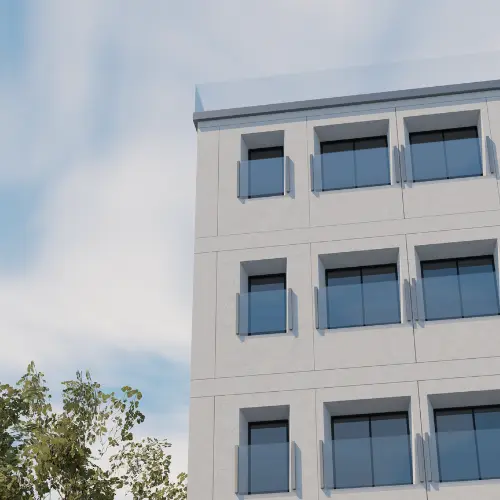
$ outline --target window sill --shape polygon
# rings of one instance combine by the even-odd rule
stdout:
[[[293,498],[297,496],[296,491],[283,491],[285,492],[267,493],[242,494],[238,494],[241,498],[254,499],[260,499]]]
[[[286,195],[282,192],[280,193],[266,195],[247,197],[238,197],[239,200],[243,203],[261,200],[268,199],[273,199],[284,198]]]
[[[254,334],[238,334],[238,336],[242,339],[268,337],[287,336],[294,336],[292,331],[276,331],[274,332],[270,332]]]
[[[412,184],[421,185],[425,185],[433,183],[450,182],[484,178],[486,179],[494,176],[488,176],[483,174],[477,175],[472,175],[456,177],[446,178],[429,179],[423,180],[414,180],[408,179],[407,183]]]
[[[401,183],[393,183],[391,184],[382,184],[366,186],[355,187],[341,188],[337,188],[325,189],[318,191],[314,191],[314,193],[319,195],[331,193],[348,192],[357,192],[366,190],[370,190],[384,188],[401,187]]]
[[[332,493],[332,495],[336,495],[358,493],[371,493],[376,491],[383,492],[383,491],[408,490],[419,489],[424,487],[426,483],[420,482],[422,483],[416,483],[400,485],[375,486],[371,487],[364,487],[342,488],[329,488],[325,487],[324,490]]]
[[[373,325],[347,326],[340,327],[318,328],[318,331],[327,333],[330,332],[352,332],[356,330],[363,331],[367,330],[388,329],[394,329],[402,327],[412,327],[412,322],[400,322],[398,323],[389,323]]]
[[[465,480],[443,481],[430,481],[430,483],[436,485],[436,487],[464,487],[465,485],[476,486],[481,486],[489,484],[494,485],[497,487],[500,483],[500,478],[492,478],[490,479],[483,479]]]
[[[441,319],[427,319],[417,320],[416,323],[444,324],[453,323],[458,321],[463,322],[474,322],[478,321],[491,319],[500,318],[500,314],[492,314],[490,315],[475,316],[465,317],[445,318]]]

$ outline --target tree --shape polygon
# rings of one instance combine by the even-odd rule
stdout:
[[[51,397],[43,375],[30,363],[26,373],[15,386],[0,383],[0,497],[13,500],[30,499],[40,500],[49,498],[53,494],[64,500],[112,500],[120,489],[125,491],[135,500],[185,500],[187,475],[182,472],[173,483],[169,479],[171,456],[167,452],[171,445],[165,440],[154,438],[135,440],[132,429],[144,421],[145,416],[139,409],[142,393],[127,386],[123,387],[120,395],[102,390],[100,385],[92,380],[90,373],[77,372],[75,380],[63,382],[62,409],[56,412],[51,403]]]

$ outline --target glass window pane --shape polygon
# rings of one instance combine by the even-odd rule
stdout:
[[[457,177],[478,176],[482,175],[482,170],[478,136],[476,126],[469,128],[445,131],[444,135],[448,177],[450,178]]]
[[[500,408],[482,408],[474,411],[479,462],[481,479],[500,478]]]
[[[329,328],[335,328],[357,326],[363,325],[362,297],[361,274],[359,269],[327,271],[327,308],[328,324]]]
[[[288,423],[283,421],[275,422],[249,423],[249,441],[248,454],[249,474],[248,472],[249,493],[268,493],[288,491],[289,450]]]
[[[278,158],[282,158],[284,155],[284,151],[283,147],[270,147],[272,148],[250,149],[248,151],[248,159],[251,161],[256,160],[260,160]]]
[[[355,172],[354,151],[353,141],[340,141],[329,143],[322,143],[321,147],[322,153],[322,182],[323,190],[328,190],[354,188],[356,184]]]
[[[430,320],[453,318],[457,318],[462,316],[458,278],[455,259],[450,261],[438,261],[422,262],[421,267],[422,271],[425,313],[425,319]]]
[[[445,179],[447,176],[445,153],[443,142],[443,136],[442,132],[425,132],[410,134],[413,181],[423,181],[435,179]]]
[[[459,269],[460,290],[462,299],[463,313],[465,317],[481,316],[498,314],[498,303],[496,281],[496,277],[494,271],[493,259],[489,257],[484,258],[464,259],[458,261]]]
[[[477,460],[475,434],[473,424],[472,410],[454,410],[452,411],[442,411],[436,412],[436,422],[438,453],[441,481],[449,481],[470,480],[479,479],[479,472]]]
[[[408,424],[406,415],[384,415],[380,416],[372,417],[371,421],[374,482],[375,486],[408,484],[412,483],[411,457],[410,446],[408,432]]]
[[[281,290],[285,289],[286,285],[286,275],[282,274],[278,274],[276,275],[254,276],[249,277],[248,285],[249,289],[249,292],[259,292],[277,290]]]
[[[248,334],[252,335],[270,333],[278,333],[286,331],[286,275],[272,275],[270,276],[249,277],[248,312]]]
[[[288,423],[284,421],[277,421],[273,422],[267,422],[249,423],[249,445],[258,444],[281,443],[288,442]]]
[[[333,419],[332,429],[334,440],[334,454],[333,458],[334,466],[334,484],[336,488],[352,488],[357,487],[372,486],[371,449],[368,418],[354,418],[344,419]]]
[[[388,151],[387,141],[387,137],[378,137],[374,138],[360,139],[355,141],[355,156],[356,178],[356,183],[358,187],[369,186],[386,185],[390,184],[390,175]]]
[[[394,265],[369,267],[362,269],[364,320],[364,325],[370,325],[400,323],[399,292],[397,274],[397,267]]]

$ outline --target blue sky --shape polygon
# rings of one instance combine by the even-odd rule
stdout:
[[[0,381],[15,381],[32,358],[54,386],[78,369],[88,369],[107,387],[134,385],[143,391],[147,419],[142,432],[168,437],[173,443],[174,471],[187,468],[187,428],[196,134],[191,122],[195,83],[325,69],[334,67],[500,50],[500,5],[497,0],[422,0],[415,2],[396,0],[146,0],[87,0],[80,2],[6,0],[0,3],[0,318],[4,347],[0,352]]]

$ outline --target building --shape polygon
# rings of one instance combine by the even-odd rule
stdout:
[[[257,498],[317,500],[488,499],[500,499],[500,327],[498,286],[500,222],[499,156],[500,144],[500,80],[425,86],[317,99],[195,112],[198,135],[198,157],[188,500],[225,500]]]

